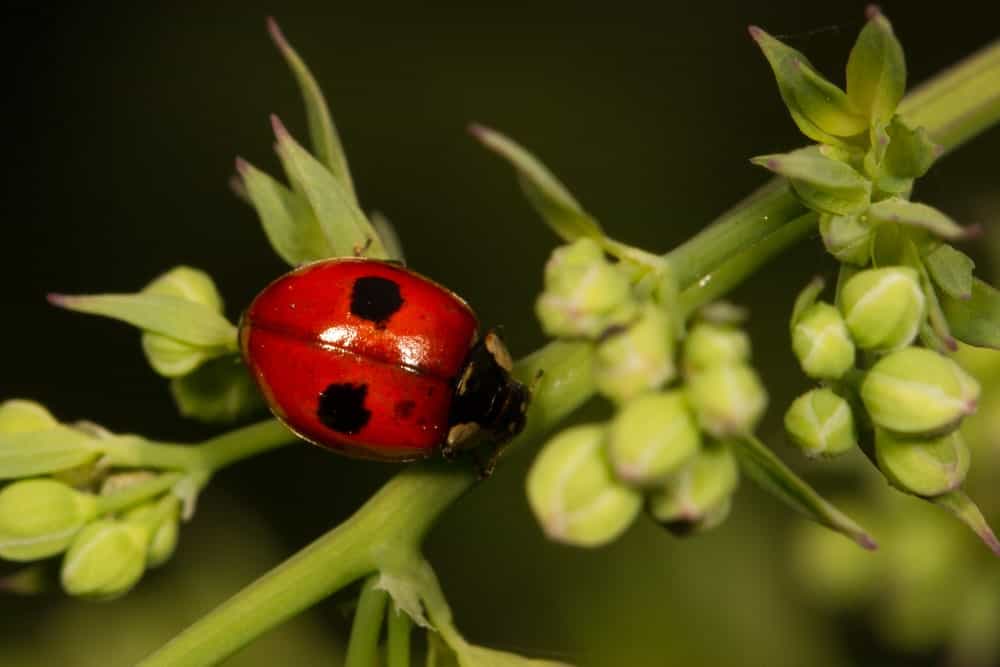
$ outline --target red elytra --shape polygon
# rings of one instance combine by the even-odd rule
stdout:
[[[460,297],[426,278],[393,263],[365,259],[343,258],[310,263],[277,279],[257,296],[241,319],[240,342],[244,359],[273,413],[303,439],[354,457],[401,461],[425,458],[441,450],[447,454],[460,448],[482,429],[502,441],[522,429],[529,392],[509,376],[509,355],[492,331],[479,341],[475,314]]]

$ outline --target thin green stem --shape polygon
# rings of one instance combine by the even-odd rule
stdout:
[[[98,514],[108,514],[118,512],[158,496],[173,487],[184,476],[178,473],[166,473],[147,481],[132,485],[120,490],[98,498]]]
[[[344,667],[371,667],[377,664],[378,646],[388,598],[387,591],[377,588],[378,580],[377,575],[368,578],[363,585],[352,625]]]
[[[299,441],[297,437],[283,425],[275,420],[271,419],[233,431],[207,441],[199,447],[204,463],[214,471],[255,455]]]
[[[411,643],[410,639],[413,623],[408,614],[396,608],[391,602],[387,607],[387,667],[410,667]]]

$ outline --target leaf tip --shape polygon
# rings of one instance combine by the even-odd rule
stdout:
[[[865,533],[862,533],[856,536],[856,540],[859,545],[866,550],[871,551],[875,551],[879,548],[877,542],[869,535]]]
[[[289,138],[290,136],[289,132],[280,119],[276,114],[270,114],[270,120],[272,129],[279,143]]]
[[[62,308],[68,308],[72,299],[71,295],[67,295],[53,292],[46,295],[46,299],[51,305]]]
[[[758,26],[752,24],[747,27],[747,31],[750,36],[754,41],[759,43],[766,33]]]
[[[883,15],[882,14],[881,7],[875,3],[867,5],[865,9],[865,16],[867,20],[873,20]]]
[[[250,170],[251,166],[246,160],[239,156],[236,156],[234,163],[236,172],[242,177],[245,177],[246,173]]]
[[[287,51],[290,47],[276,19],[272,16],[268,16],[266,19],[266,25],[269,35],[280,51]]]

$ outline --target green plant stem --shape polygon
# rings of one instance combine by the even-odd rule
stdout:
[[[257,636],[351,582],[370,573],[378,566],[377,554],[386,549],[416,549],[420,538],[441,512],[471,486],[475,479],[471,472],[457,466],[421,465],[407,467],[370,499],[355,515],[212,611],[142,663],[147,667],[179,667],[215,664]],[[691,286],[716,271],[714,290],[728,289],[761,265],[740,253],[806,213],[783,184],[772,182],[685,244],[665,256],[683,289]],[[947,151],[1000,118],[1000,111],[992,101],[1000,90],[1000,44],[996,44],[924,85],[918,92],[918,101],[905,105],[909,117],[922,124]],[[524,359],[517,367],[518,377],[530,381],[539,368],[545,371],[529,412],[527,432],[517,439],[522,443],[544,433],[593,394],[592,349],[586,344],[553,343]],[[771,248],[776,252],[808,234],[814,223],[801,223],[758,251]],[[736,255],[734,269],[720,269],[720,265]],[[982,107],[965,106],[970,99]],[[968,76],[966,68],[975,69],[975,76]]]
[[[388,598],[386,591],[377,588],[378,576],[371,576],[365,582],[362,588],[352,626],[344,667],[370,667],[377,664],[378,646]]]
[[[391,602],[387,607],[387,656],[386,667],[410,667],[411,641],[410,639],[413,623],[409,616],[403,611],[396,608]]]
[[[156,497],[173,487],[184,476],[178,473],[169,473],[160,475],[150,480],[133,485],[107,495],[100,496],[98,500],[98,513],[103,514],[114,513],[131,507],[152,498]]]

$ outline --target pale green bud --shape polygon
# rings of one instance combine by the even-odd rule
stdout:
[[[175,552],[179,540],[180,520],[180,502],[175,500],[166,508],[161,507],[160,503],[148,503],[135,508],[126,514],[125,519],[130,522],[144,524],[150,527],[152,535],[147,554],[146,567],[152,569],[159,567],[168,561]]]
[[[610,424],[608,436],[608,456],[617,477],[627,483],[640,486],[661,482],[694,455],[700,447],[701,439],[696,423],[682,392],[674,391],[640,396],[625,404]]]
[[[44,430],[58,425],[58,421],[51,415],[45,407],[38,403],[19,399],[13,399],[0,403],[0,434],[10,434]]]
[[[98,520],[80,531],[64,558],[61,574],[62,587],[68,594],[98,599],[108,599],[122,595],[136,584],[145,570],[148,546],[151,537],[149,528],[142,524],[109,520]]]
[[[614,540],[632,523],[642,504],[642,497],[638,492],[618,482],[612,474],[604,455],[605,428],[597,424],[569,428],[550,440],[534,462],[527,479],[527,494],[529,503],[547,536],[552,540],[580,546],[598,546]]]
[[[853,415],[850,406],[846,400],[828,388],[813,389],[797,398],[791,405],[785,415],[784,421],[785,427],[792,439],[808,457],[833,457],[847,452],[857,444]]]
[[[97,501],[94,496],[79,492],[62,483],[46,479],[32,479],[12,483],[0,491],[0,557],[14,561],[30,561],[48,557],[64,551],[84,524],[97,515]]]
[[[625,274],[606,260],[599,245],[590,238],[581,238],[571,244],[556,249],[545,267],[545,288],[536,304],[536,312],[543,328],[549,336],[598,338],[608,328],[622,325],[634,317],[635,311],[629,280]]]
[[[883,429],[876,429],[876,456],[879,467],[892,484],[905,491],[922,496],[937,496],[957,489],[964,481],[970,465],[970,452],[959,430],[941,437],[932,439],[909,439],[894,435]]]
[[[660,388],[675,377],[674,348],[671,324],[664,310],[651,304],[642,306],[639,319],[624,330],[616,332],[600,342],[596,350],[595,380],[599,391],[613,400],[624,402],[641,393]]]
[[[688,532],[692,529],[707,529],[721,522],[728,513],[729,500],[738,485],[739,473],[735,457],[726,445],[719,443],[709,443],[680,472],[650,494],[648,500],[648,510],[656,520],[682,532]]]
[[[927,435],[943,433],[955,427],[963,417],[975,411],[980,392],[979,383],[951,359],[926,348],[911,347],[892,353],[876,363],[862,381],[860,395],[872,420],[876,425],[898,433],[916,435]]]
[[[792,327],[792,338],[793,350],[805,374],[816,379],[838,379],[854,366],[855,356],[855,347],[848,333],[845,323],[838,310],[832,305],[818,301],[807,309]]]
[[[864,267],[869,263],[871,256],[871,248],[874,236],[873,228],[863,222],[860,217],[855,215],[841,216],[830,214],[823,214],[820,218],[819,226],[824,245],[829,253],[842,262]]]
[[[723,438],[752,432],[763,414],[767,404],[767,394],[755,371],[744,363],[709,368],[688,378],[687,389],[689,399],[703,430],[718,438]]]
[[[878,351],[891,351],[905,347],[914,341],[925,315],[925,296],[920,286],[917,272],[911,267],[896,267],[864,270],[854,275],[844,285],[841,294],[841,307],[848,328],[856,344],[863,349]]]
[[[149,362],[156,372],[166,377],[179,377],[189,373],[206,361],[218,356],[218,349],[196,346],[158,333],[144,332],[142,336],[142,347]],[[219,313],[223,312],[223,301],[211,277],[205,272],[185,266],[179,266],[169,271],[152,281],[143,291],[147,293],[178,297],[206,306]]]
[[[715,366],[743,363],[749,360],[751,347],[748,335],[742,330],[736,327],[704,322],[700,322],[693,327],[684,342],[683,357],[685,372],[689,374]]]

